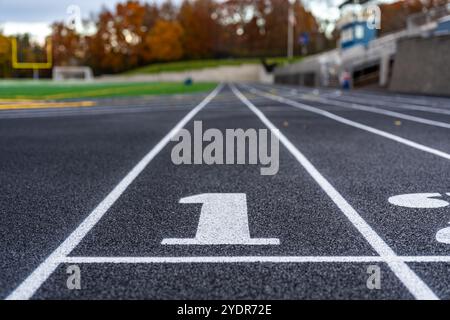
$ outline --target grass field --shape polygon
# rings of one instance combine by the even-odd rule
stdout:
[[[258,58],[242,58],[240,59],[221,59],[199,60],[184,61],[164,63],[158,63],[134,69],[134,70],[128,71],[124,74],[130,75],[139,74],[151,74],[165,72],[177,72],[202,69],[223,66],[234,66],[244,64],[258,64],[262,61]],[[300,57],[296,57],[289,61],[286,57],[276,57],[272,58],[268,58],[266,62],[271,63],[285,64],[289,62],[296,61],[300,60]]]
[[[0,81],[0,100],[40,99],[51,100],[85,98],[133,96],[188,93],[212,90],[217,85],[214,83],[195,83],[189,86],[181,83],[145,83],[141,82],[135,83],[76,83],[72,82],[66,83],[56,83],[52,81],[40,80],[42,81]]]

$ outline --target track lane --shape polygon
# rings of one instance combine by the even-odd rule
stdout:
[[[111,189],[114,185],[129,169],[130,163],[135,163],[149,146],[155,145],[167,130],[186,114],[186,111],[154,112],[146,114],[95,115],[88,117],[74,117],[27,119],[0,119],[0,145],[1,165],[0,188],[2,196],[0,200],[0,224],[4,238],[0,245],[2,260],[1,290],[0,295],[4,298],[26,278],[67,236],[79,223],[90,209],[96,205]]]
[[[300,256],[353,255],[376,255],[372,249],[296,161],[285,149],[281,151],[281,164],[279,173],[274,176],[260,176],[258,166],[241,165],[195,166],[170,164],[171,144],[163,150],[143,172],[97,225],[71,254],[72,257],[122,257],[128,261],[127,257],[195,257],[199,259],[204,256],[274,256],[296,255]],[[362,298],[413,298],[384,263],[379,263],[386,277],[386,291],[368,290],[365,285],[367,263],[362,262],[326,263],[304,261],[304,263],[178,263],[106,263],[80,264],[87,286],[80,291],[70,291],[65,288],[65,264],[61,266],[39,290],[34,298],[50,298],[54,297],[77,298],[167,298],[261,299],[274,298],[349,298],[358,296]],[[198,223],[199,205],[178,204],[179,199],[186,196],[206,192],[242,192],[247,194],[250,230],[253,237],[264,238],[280,238],[280,246],[161,246],[161,240],[167,237],[189,238],[194,236]],[[202,120],[205,128],[217,128],[223,131],[228,128],[266,128],[237,98],[233,98],[235,105],[223,106],[222,101],[213,101],[188,124],[191,132],[193,120]],[[218,98],[232,96],[231,92],[224,91]]]
[[[339,123],[313,113],[293,108],[268,99],[263,103],[258,96],[254,103],[273,123],[278,124],[287,137],[293,141],[318,168],[369,223],[399,255],[450,255],[449,245],[435,241],[435,232],[445,227],[450,218],[447,208],[423,209],[412,209],[393,206],[386,200],[393,195],[418,192],[428,192],[434,190],[443,194],[450,188],[449,182],[450,162],[446,160],[357,129]],[[439,268],[436,264],[436,269],[432,268],[425,274],[421,268],[420,278],[433,279],[432,283],[436,284],[439,280],[449,278],[450,268]],[[437,295],[448,299],[448,290],[440,290]],[[251,102],[255,96],[246,92]],[[283,126],[287,121],[288,125]]]
[[[253,92],[262,97],[269,98],[269,100],[286,103],[292,107],[299,109],[303,109],[332,119],[338,122],[370,132],[412,147],[448,159],[450,158],[450,146],[448,142],[448,129],[421,124],[405,120],[399,122],[395,119],[389,116],[369,113],[362,111],[333,106],[319,102],[312,102],[308,100],[296,99],[278,94],[274,91],[256,89],[251,86],[243,85],[243,87],[255,91]]]
[[[382,99],[375,96],[368,98],[361,95],[357,92],[350,92],[338,90],[322,89],[321,90],[303,87],[298,87],[276,86],[277,90],[286,97],[293,99],[303,99],[312,103],[323,100],[324,104],[329,104],[346,108],[355,108],[370,109],[374,108],[388,113],[392,112],[399,113],[399,119],[403,115],[420,118],[426,120],[446,123],[450,123],[450,108],[417,105],[400,103],[393,101]],[[256,88],[269,90],[272,88],[265,85],[254,85]]]

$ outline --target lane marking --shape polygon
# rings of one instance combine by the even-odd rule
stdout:
[[[443,196],[439,193],[412,193],[410,194],[404,194],[392,196],[388,198],[388,202],[394,205],[403,207],[414,208],[439,208],[448,206],[450,203],[444,200],[435,198]]]
[[[391,108],[396,108],[421,111],[427,112],[450,115],[450,111],[447,107],[439,108],[433,107],[428,104],[426,105],[420,105],[414,104],[418,101],[414,101],[414,103],[410,103],[400,102],[401,104],[397,101],[390,99],[386,99],[380,98],[380,95],[378,93],[376,96],[372,95],[368,97],[366,94],[359,92],[347,92],[346,91],[344,95],[341,90],[327,90],[321,89],[326,92],[319,95],[323,96],[321,97],[332,98],[343,102],[347,102],[351,101],[356,102],[365,103],[364,96],[366,96],[366,99],[371,99],[371,103],[375,104],[379,106],[383,106]],[[313,91],[304,87],[297,87],[294,89],[287,88],[282,86],[276,86],[281,90],[288,92],[289,90],[289,96],[293,96],[298,93],[307,94],[312,94]],[[255,87],[269,89],[269,87],[262,85],[255,85]],[[450,103],[450,98],[447,102],[446,100],[445,103]],[[437,102],[431,105],[439,105]],[[387,106],[385,105],[386,103],[391,105]]]
[[[347,201],[297,148],[292,144],[290,140],[279,131],[265,115],[242,94],[234,85],[230,85],[232,90],[235,94],[279,139],[280,141],[290,152],[331,199],[374,249],[386,262],[390,268],[415,298],[420,299],[430,299],[432,300],[439,299],[433,292],[408,266],[405,262],[399,261],[387,261],[391,258],[397,258],[396,254],[389,246],[372,228]]]
[[[343,263],[388,262],[410,262],[427,263],[450,262],[450,256],[398,256],[386,258],[378,256],[191,256],[169,257],[85,257],[71,256],[60,260],[59,263],[104,264],[162,264],[171,263],[175,264],[182,263],[249,263]]]
[[[307,96],[303,94],[300,98],[311,101],[318,101],[322,103],[334,105],[340,107],[369,112],[385,115],[391,117],[403,119],[410,121],[428,125],[450,129],[450,123],[441,122],[419,117],[388,110],[376,107],[372,107],[364,105],[353,103],[349,105],[343,102],[333,101],[327,98],[317,97],[312,98]]]
[[[436,241],[440,242],[441,243],[450,244],[450,227],[446,227],[446,228],[441,229],[437,232],[435,237]]]
[[[358,92],[358,95],[366,97],[372,99],[379,99],[392,102],[393,103],[404,103],[416,105],[427,106],[434,106],[439,105],[450,106],[450,100],[445,98],[441,98],[426,96],[421,96],[419,95],[414,97],[408,96],[388,95],[382,94],[381,96],[378,92],[377,94],[366,92]]]
[[[207,193],[187,197],[180,199],[180,203],[185,203],[194,204],[201,203],[202,205],[200,217],[195,238],[166,238],[160,243],[163,245],[280,245],[279,239],[271,238],[251,238],[248,219],[247,206],[247,198],[245,193]]]
[[[391,106],[394,108],[398,108],[402,109],[419,111],[424,112],[440,114],[450,115],[450,110],[443,109],[439,108],[431,107],[425,107],[412,105],[406,104],[400,104],[399,105],[395,105]]]
[[[217,88],[210,93],[205,99],[192,110],[161,140],[153,147],[101,202],[81,223],[65,240],[60,246],[56,249],[5,299],[10,300],[21,300],[30,299],[33,295],[55,270],[60,262],[61,259],[67,256],[96,224],[136,178],[146,167],[152,160],[171,140],[197,113],[201,110],[219,93],[223,86],[221,83]]]
[[[73,102],[34,102],[18,103],[0,104],[0,110],[18,110],[39,109],[53,109],[57,108],[80,107],[91,107],[96,105],[96,101],[75,101]]]
[[[446,227],[446,228],[441,229],[437,232],[435,237],[438,242],[444,243],[446,244],[450,244],[450,227]],[[448,196],[450,196],[450,192],[445,194]]]
[[[444,152],[424,145],[405,138],[400,137],[395,135],[363,124],[337,115],[327,111],[301,103],[279,96],[264,92],[253,88],[247,85],[242,86],[248,87],[250,92],[256,95],[262,96],[272,100],[280,102],[305,111],[313,112],[347,125],[358,128],[363,130],[386,138],[409,146],[416,149],[450,160],[450,154]]]
[[[450,114],[450,110],[444,107],[442,108],[438,108],[427,105],[428,106],[395,101],[387,99],[380,98],[380,96],[372,97],[364,97],[364,95],[355,92],[353,93],[346,92],[345,94],[334,92],[328,92],[320,95],[326,98],[335,99],[342,102],[354,102],[362,104],[367,104],[370,99],[370,105],[373,105],[390,108],[397,108],[411,110],[422,111],[431,113]],[[307,93],[306,91],[301,93]]]
[[[384,106],[390,108],[395,108],[399,109],[419,111],[424,112],[440,114],[450,115],[450,110],[432,107],[431,106],[427,107],[423,106],[407,104],[393,104],[396,102],[384,101],[386,102],[371,101],[372,104],[376,104],[378,106]],[[324,95],[328,98],[334,98],[337,100],[344,102],[351,102],[364,103],[363,99],[359,99],[359,98],[347,95],[343,96],[338,96]]]
[[[392,204],[397,206],[410,208],[421,209],[429,209],[446,207],[450,205],[450,202],[440,199],[435,199],[444,197],[439,193],[412,193],[410,194],[404,194],[393,196],[388,199],[388,202]],[[441,243],[450,244],[450,227],[449,227],[438,230],[435,237],[436,241]],[[450,196],[450,193],[446,193],[446,195]]]
[[[447,109],[446,106],[450,106],[450,99],[446,98],[440,98],[428,96],[421,96],[417,95],[411,96],[398,96],[391,94],[388,95],[377,92],[377,93],[358,90],[359,91],[342,92],[341,90],[340,92],[345,94],[346,97],[364,98],[369,99],[383,101],[389,103],[404,103],[409,105],[420,106],[436,106],[440,105]],[[337,92],[333,89],[327,88],[321,88],[322,92],[328,95],[332,94],[336,95]],[[305,87],[296,87],[296,89],[300,89],[300,91],[307,92],[307,91],[312,92],[312,89]],[[276,86],[282,89],[286,90],[286,86]]]

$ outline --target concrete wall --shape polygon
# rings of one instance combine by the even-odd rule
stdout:
[[[450,95],[450,34],[443,36],[436,36],[428,38],[417,37],[399,40],[392,76],[389,87],[391,91],[399,92],[442,95]]]
[[[270,75],[266,74],[262,65],[258,64],[245,64],[237,66],[226,66],[181,72],[167,72],[155,74],[126,76],[104,76],[97,78],[97,80],[104,81],[119,82],[123,81],[140,82],[181,82],[190,77],[196,82],[260,82],[271,82]]]

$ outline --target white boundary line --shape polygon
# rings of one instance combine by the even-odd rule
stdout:
[[[311,97],[310,101],[314,101],[313,98],[319,98],[328,99],[327,104],[331,100],[341,103],[352,103],[356,105],[373,108],[389,112],[390,110],[381,108],[389,108],[424,112],[428,113],[450,115],[450,109],[446,108],[439,108],[428,106],[423,106],[408,104],[394,104],[397,102],[384,100],[371,101],[372,105],[366,105],[362,97],[357,97],[353,95],[344,94],[340,95],[336,95],[336,93],[331,92],[315,94],[313,89],[306,89],[305,87],[299,88],[291,88],[279,86],[275,86],[277,91],[283,91],[285,96],[295,98],[302,94],[302,99],[307,99],[306,95]],[[254,83],[252,88],[259,90],[270,90],[271,88],[266,85],[257,84],[256,86]],[[399,113],[408,117],[411,115]],[[417,117],[418,118],[433,121],[425,118]],[[297,93],[293,93],[294,90]],[[347,105],[342,107],[348,107]]]
[[[386,93],[361,91],[343,92],[339,89],[325,88],[315,89],[303,86],[300,87],[292,85],[288,87],[284,85],[277,84],[273,85],[278,89],[285,90],[296,90],[305,93],[307,92],[312,93],[314,89],[324,93],[320,94],[332,97],[337,91],[341,91],[341,93],[346,93],[338,97],[351,97],[357,99],[370,99],[392,104],[399,103],[409,106],[421,106],[427,108],[429,107],[435,109],[433,106],[443,106],[443,108],[437,108],[437,110],[449,110],[450,102],[449,98],[427,96],[413,95],[405,96],[402,98],[391,93],[390,92],[387,96]],[[259,87],[267,87],[269,86],[259,84]],[[440,100],[433,100],[438,99]]]
[[[276,95],[267,93],[249,86],[245,84],[244,86],[248,87],[250,92],[254,94],[292,106],[292,107],[311,112],[316,113],[344,124],[358,128],[363,130],[389,139],[409,146],[419,150],[427,152],[449,160],[450,160],[450,154],[424,145],[405,138],[400,137],[390,133],[365,125],[361,123],[350,120],[327,111],[288,99],[281,96]]]
[[[313,101],[317,101],[325,104],[329,104],[344,108],[348,108],[368,112],[385,115],[391,117],[398,118],[410,121],[428,125],[450,129],[450,124],[448,123],[437,121],[410,115],[384,109],[376,107],[373,107],[356,103],[349,102],[350,104],[344,102],[338,101],[334,101],[328,98],[324,98],[319,96],[313,98],[306,95],[302,93],[302,99]]]
[[[172,264],[193,263],[356,263],[379,262],[387,263],[391,262],[439,262],[450,263],[450,256],[398,256],[386,258],[378,256],[190,256],[168,257],[75,257],[67,257],[59,261],[60,263],[77,264],[105,264],[109,263],[114,264],[163,264],[168,263]]]
[[[384,100],[380,100],[378,101],[373,101],[372,103],[378,106],[384,106],[384,107],[400,109],[424,112],[436,114],[441,114],[450,115],[450,110],[448,109],[437,108],[430,106],[423,106],[408,104],[402,104],[397,102],[393,102]],[[337,97],[332,94],[323,94],[319,96],[325,97],[330,99],[334,98],[339,101],[345,103],[345,102],[354,103],[364,103],[362,97],[360,98],[348,95],[342,95]]]
[[[403,118],[407,120],[415,121],[419,123],[434,125],[441,127],[450,128],[450,124],[445,122],[436,121],[424,118],[401,113],[394,111],[381,108],[382,107],[425,112],[429,113],[450,115],[450,109],[442,109],[430,107],[424,107],[412,105],[394,105],[394,102],[390,102],[382,100],[380,101],[372,101],[376,106],[364,104],[363,99],[348,95],[344,95],[336,96],[332,93],[328,93],[316,95],[313,95],[313,89],[307,92],[297,89],[283,88],[277,87],[277,90],[284,91],[286,96],[294,98],[299,96],[300,93],[302,99],[313,101],[319,101],[324,103],[333,104],[340,107],[358,109],[365,111],[383,114],[394,117]],[[253,88],[269,89],[269,87],[261,85]],[[299,93],[291,93],[292,89]],[[376,109],[374,110],[364,110],[367,108]],[[353,104],[350,106],[345,104],[347,103]]]
[[[387,95],[385,93],[381,94],[377,94],[373,93],[359,91],[358,95],[362,97],[364,96],[370,99],[378,99],[392,103],[397,103],[410,104],[420,106],[434,106],[441,105],[445,108],[450,105],[450,99],[441,97],[424,96],[419,95],[406,97],[406,96],[401,97],[401,96],[391,94]]]
[[[36,291],[44,283],[57,267],[62,259],[66,257],[72,251],[103,216],[122,194],[127,188],[146,167],[150,162],[170,141],[190,120],[214,98],[222,88],[222,83],[217,88],[210,93],[204,100],[193,109],[161,140],[153,147],[101,202],[81,223],[66,239],[60,246],[56,249],[5,299],[10,300],[23,300],[31,298]]]
[[[388,265],[394,273],[416,299],[426,299],[435,300],[439,299],[434,293],[409,267],[404,261],[390,261],[390,259],[398,259],[397,255],[347,201],[314,166],[272,123],[269,119],[246,98],[234,85],[230,85],[232,90],[236,95],[271,131],[290,152],[325,192],[380,256]]]

